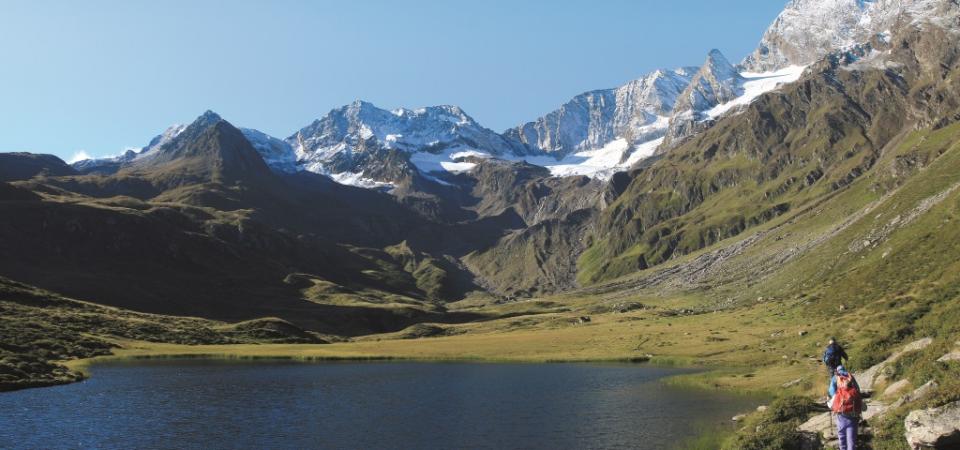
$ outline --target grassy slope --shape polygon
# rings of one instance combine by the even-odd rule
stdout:
[[[196,318],[163,316],[139,313],[74,300],[0,277],[0,391],[65,383],[82,379],[82,375],[68,370],[59,361],[108,355],[118,347],[120,341],[134,339],[168,342],[184,345],[268,342],[310,343],[323,342],[322,336],[306,332],[280,319],[267,318],[231,324]]]

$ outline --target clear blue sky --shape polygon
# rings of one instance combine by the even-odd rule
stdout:
[[[209,108],[236,125],[255,128],[283,138],[335,108],[359,98],[386,108],[457,104],[484,125],[498,131],[545,114],[582,91],[616,86],[657,68],[701,64],[710,48],[720,48],[734,63],[750,52],[786,0],[582,0],[389,1],[385,0],[301,1],[102,0],[84,1],[0,0],[0,151],[50,152],[68,160],[79,150],[95,156],[116,154],[126,147],[140,147],[172,123],[188,122]]]

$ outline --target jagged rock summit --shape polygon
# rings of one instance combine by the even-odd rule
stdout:
[[[957,28],[958,6],[956,0],[791,0],[765,33],[757,49],[741,63],[743,70],[758,72],[774,71],[791,66],[803,66],[813,63],[833,51],[868,41],[876,35],[889,33],[891,29],[910,24],[922,26],[926,22],[945,28]]]
[[[710,117],[708,113],[711,109],[719,105],[733,101],[743,94],[745,79],[719,50],[714,49],[709,52],[704,63],[694,76],[691,82],[679,97],[671,115],[665,141],[667,145],[703,129],[697,125]]]
[[[591,91],[577,96],[554,111],[535,120],[506,131],[505,135],[547,153],[564,156],[577,151],[601,148],[617,138],[626,138],[630,144],[637,144],[661,137],[666,128],[667,121],[680,95],[686,89],[697,70],[694,66],[669,70],[658,70],[617,88]]]

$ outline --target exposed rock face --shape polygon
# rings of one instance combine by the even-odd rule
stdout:
[[[906,430],[906,440],[913,449],[950,449],[960,447],[960,402],[955,402],[938,408],[914,411],[907,416],[904,423]]]
[[[677,140],[703,130],[709,125],[701,122],[707,119],[706,112],[716,106],[733,100],[742,93],[742,86],[744,79],[734,67],[719,50],[714,49],[708,55],[707,59],[678,100],[670,119],[670,123],[664,143],[664,147],[671,147]]]
[[[506,131],[505,136],[519,141],[533,148],[554,154],[564,155],[580,150],[600,148],[619,137],[628,138],[632,144],[650,141],[663,135],[668,117],[673,110],[679,96],[686,89],[697,70],[694,66],[672,70],[658,70],[618,88],[592,91],[577,96],[556,110],[534,121]]]
[[[822,58],[833,51],[868,41],[876,35],[886,33],[900,24],[931,22],[938,26],[955,27],[958,7],[955,0],[792,0],[785,8],[765,33],[757,49],[742,62],[743,69],[758,72],[772,71],[792,65],[808,65]]]
[[[738,96],[743,78],[736,69],[719,50],[714,49],[709,54],[704,64],[693,78],[691,83],[677,101],[675,112],[681,113],[687,111],[700,112],[722,103],[730,101]]]
[[[960,361],[960,350],[954,350],[937,359],[936,361],[941,362]]]

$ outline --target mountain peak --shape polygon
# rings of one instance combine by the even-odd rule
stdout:
[[[211,110],[207,110],[196,119],[191,125],[199,125],[204,127],[215,124],[223,120],[221,116]]]
[[[711,60],[716,59],[724,61],[727,61],[725,56],[723,54],[719,49],[713,48],[715,49],[711,49],[708,53],[708,61]]]
[[[701,72],[706,72],[708,73],[718,80],[723,80],[740,77],[739,72],[719,50],[713,49],[708,54]]]
[[[170,139],[156,146],[149,154],[133,160],[127,168],[131,170],[150,172],[154,178],[170,186],[198,182],[216,181],[230,183],[240,180],[262,179],[270,170],[244,133],[212,111],[207,111]]]
[[[833,51],[869,41],[873,36],[903,25],[921,25],[928,23],[947,29],[957,29],[956,20],[960,13],[960,9],[955,0],[885,0],[881,1],[853,0],[791,0],[766,31],[756,50],[740,64],[744,69],[754,72],[769,72],[792,66],[803,66],[811,64]]]

